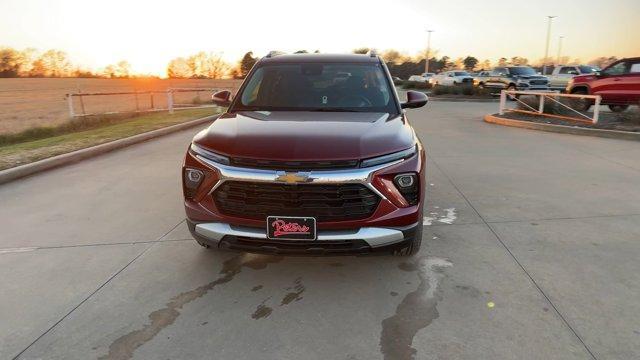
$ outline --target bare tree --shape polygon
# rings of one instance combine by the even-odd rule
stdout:
[[[30,72],[30,76],[43,77],[61,77],[70,76],[72,72],[72,68],[71,64],[67,58],[67,54],[65,52],[53,49],[50,49],[37,58],[32,64],[32,68]]]
[[[11,48],[0,48],[0,77],[17,77],[19,74],[23,65],[20,54],[19,52]]]
[[[167,76],[170,78],[187,78],[191,76],[190,68],[185,58],[179,57],[171,60],[167,68]]]

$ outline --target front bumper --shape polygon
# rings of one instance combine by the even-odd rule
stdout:
[[[417,223],[407,227],[394,228],[366,227],[350,230],[318,230],[317,240],[271,240],[267,238],[266,230],[253,227],[237,226],[222,222],[198,223],[187,220],[189,229],[195,239],[202,245],[209,247],[270,254],[285,254],[312,255],[329,254],[338,255],[363,254],[379,252],[386,252],[405,247],[408,241],[412,240],[421,224]]]
[[[525,85],[521,83],[517,83],[516,86],[517,90],[522,91],[549,91],[550,87],[547,85]]]

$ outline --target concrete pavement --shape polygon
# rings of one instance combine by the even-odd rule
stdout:
[[[482,123],[482,115],[495,111],[496,103],[435,103],[409,114],[429,153],[426,214],[431,225],[425,227],[422,252],[413,260],[385,256],[365,257],[291,258],[206,251],[191,240],[183,220],[179,174],[181,158],[195,129],[117,151],[100,157],[0,186],[0,290],[0,358],[43,359],[127,358],[148,359],[512,359],[631,359],[640,355],[640,212],[640,143],[539,132]]]

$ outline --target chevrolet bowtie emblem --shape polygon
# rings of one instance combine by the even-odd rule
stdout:
[[[276,181],[281,182],[288,183],[286,184],[305,183],[311,181],[309,173],[295,172],[282,172],[278,171],[277,174]]]

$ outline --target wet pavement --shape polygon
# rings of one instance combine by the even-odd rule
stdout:
[[[179,133],[15,182],[0,186],[0,320],[0,358],[30,359],[536,359],[631,359],[640,357],[640,155],[640,144],[636,142],[537,132],[482,123],[482,114],[496,111],[497,103],[433,103],[409,114],[428,151],[427,197],[422,251],[413,259],[387,256],[352,257],[283,257],[204,250],[191,239],[184,222],[179,175],[180,160],[195,130]]]

